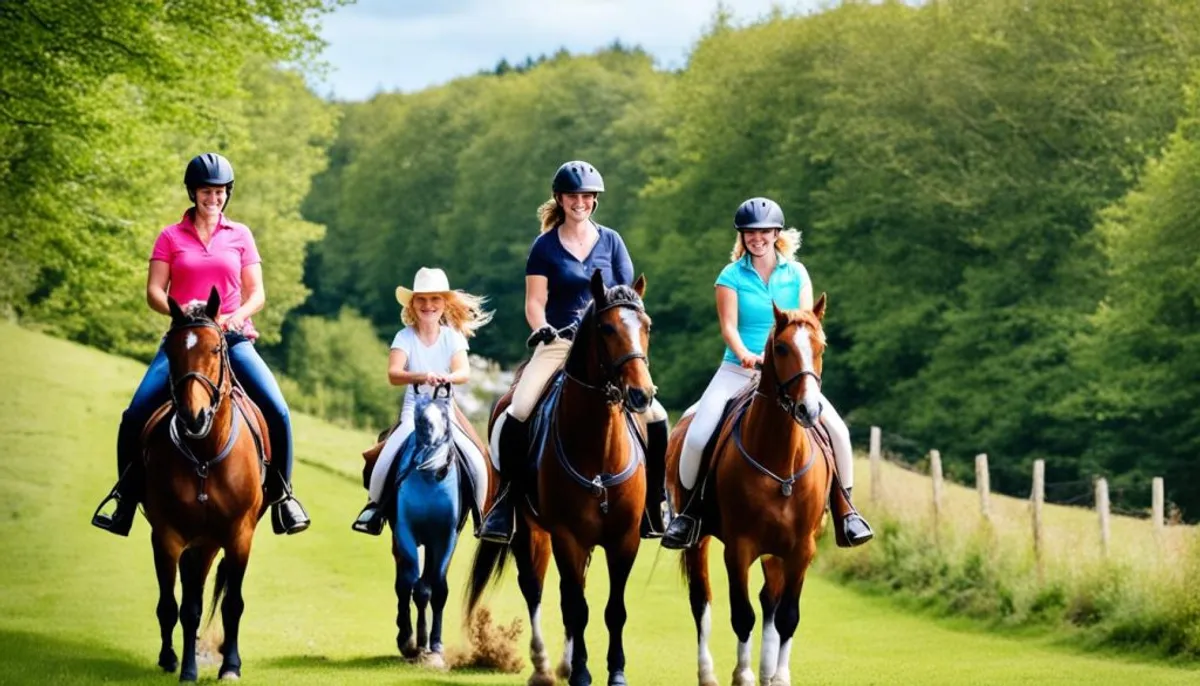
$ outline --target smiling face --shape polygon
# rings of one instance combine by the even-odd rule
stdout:
[[[414,294],[411,301],[410,306],[416,321],[422,324],[434,326],[439,325],[446,310],[445,297],[437,292],[430,294]]]
[[[563,193],[558,195],[558,202],[563,209],[565,216],[569,221],[578,222],[586,221],[594,211],[597,197],[595,193]]]
[[[201,186],[196,189],[195,194],[196,212],[198,216],[211,220],[217,220],[227,200],[228,194],[226,186]]]
[[[754,257],[765,257],[774,247],[775,242],[778,236],[779,229],[772,228],[770,229],[749,229],[741,231],[742,240],[747,251]]]

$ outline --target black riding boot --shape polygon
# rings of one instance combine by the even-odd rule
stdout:
[[[666,529],[661,542],[663,548],[678,550],[686,549],[695,546],[699,539],[701,524],[698,511],[700,507],[700,495],[699,490],[703,482],[698,479],[695,490],[685,491],[684,496],[685,503],[683,509],[675,515]]]
[[[271,518],[273,532],[278,535],[286,534],[291,535],[301,532],[309,528],[311,521],[305,510],[298,500],[293,495],[290,483],[285,479],[282,473],[272,468],[269,477],[269,482],[273,482],[268,488],[268,498],[271,503]]]
[[[391,508],[394,498],[396,488],[394,484],[400,460],[398,455],[391,462],[385,479],[383,492],[380,502],[376,503],[369,500],[352,524],[352,530],[362,533],[377,536],[382,533],[387,511]]]
[[[839,547],[854,547],[864,544],[873,538],[873,531],[867,522],[853,506],[851,499],[851,488],[842,489],[845,501],[845,515],[841,518],[839,530],[835,532],[835,540]]]
[[[92,525],[120,536],[128,536],[137,512],[137,507],[143,488],[144,477],[140,464],[133,460],[124,469],[110,493],[97,508],[91,521]],[[111,514],[101,512],[112,500],[117,504]]]
[[[669,432],[666,419],[647,423],[646,488],[645,512],[640,525],[640,534],[643,539],[661,538],[664,534],[663,528],[663,505],[665,497],[665,461]]]
[[[509,544],[514,534],[517,498],[515,483],[520,480],[520,471],[526,463],[528,451],[527,424],[510,416],[505,417],[498,444],[500,454],[498,461],[501,466],[501,479],[496,498],[479,531],[479,539],[502,544]]]

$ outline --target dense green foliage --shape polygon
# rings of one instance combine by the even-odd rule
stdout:
[[[360,310],[385,334],[398,326],[391,290],[425,263],[446,267],[454,284],[490,296],[499,313],[474,348],[510,364],[523,355],[523,260],[537,229],[534,213],[557,163],[586,158],[602,169],[609,187],[596,218],[624,233],[638,270],[649,276],[648,304],[655,320],[654,371],[665,403],[678,410],[698,398],[719,358],[721,348],[711,286],[733,242],[729,216],[743,198],[761,193],[778,199],[807,240],[800,257],[830,301],[826,391],[858,428],[878,423],[912,459],[932,447],[943,450],[951,476],[969,480],[974,453],[991,454],[995,487],[1027,493],[1031,460],[1046,458],[1051,482],[1075,480],[1103,471],[1126,475],[1118,505],[1145,505],[1150,474],[1167,475],[1169,497],[1197,514],[1198,496],[1187,489],[1198,436],[1186,340],[1197,333],[1194,282],[1153,266],[1167,258],[1178,272],[1194,265],[1195,228],[1184,193],[1197,154],[1183,128],[1168,158],[1139,186],[1146,165],[1161,153],[1188,106],[1184,95],[1200,49],[1196,4],[1180,0],[1040,3],[957,0],[923,6],[850,4],[809,17],[781,17],[738,28],[719,15],[680,73],[656,73],[644,55],[618,47],[587,57],[562,56],[412,94],[389,94],[348,106],[329,169],[316,180],[305,215],[328,226],[328,236],[310,255],[308,312],[332,317],[347,303]],[[1128,343],[1153,337],[1160,351],[1116,345],[1113,335]],[[1169,203],[1176,221],[1163,227],[1158,202]]]
[[[301,280],[304,245],[321,236],[321,228],[300,219],[298,209],[313,174],[324,166],[327,141],[334,131],[336,112],[309,91],[298,73],[274,66],[283,63],[305,65],[318,45],[311,22],[335,0],[234,0],[160,3],[132,0],[92,3],[57,0],[13,0],[0,8],[0,185],[6,189],[0,209],[0,308],[41,323],[59,334],[111,350],[144,357],[152,353],[164,323],[144,305],[145,262],[158,229],[176,220],[189,203],[181,183],[185,161],[201,151],[216,150],[232,158],[239,180],[229,215],[250,225],[267,264],[266,285],[272,307],[256,319],[266,341],[278,340],[284,314],[307,296]]]

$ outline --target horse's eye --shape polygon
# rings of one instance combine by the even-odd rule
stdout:
[[[789,351],[787,345],[782,343],[777,343],[774,347],[774,353],[778,356],[782,357],[788,355]]]
[[[221,345],[217,345],[213,347],[212,352],[215,355],[220,354],[222,350],[222,346]]]
[[[616,328],[610,324],[606,323],[600,325],[599,330],[602,335],[608,336],[612,335],[616,333]]]

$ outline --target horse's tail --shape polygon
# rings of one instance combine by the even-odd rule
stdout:
[[[216,611],[225,595],[228,587],[228,559],[223,556],[217,567],[215,577],[213,593],[205,626],[210,625],[214,618]]]
[[[471,573],[471,580],[468,588],[467,599],[466,620],[469,622],[487,586],[493,581],[497,581],[502,577],[510,550],[509,545],[487,541],[480,541],[473,559]]]

